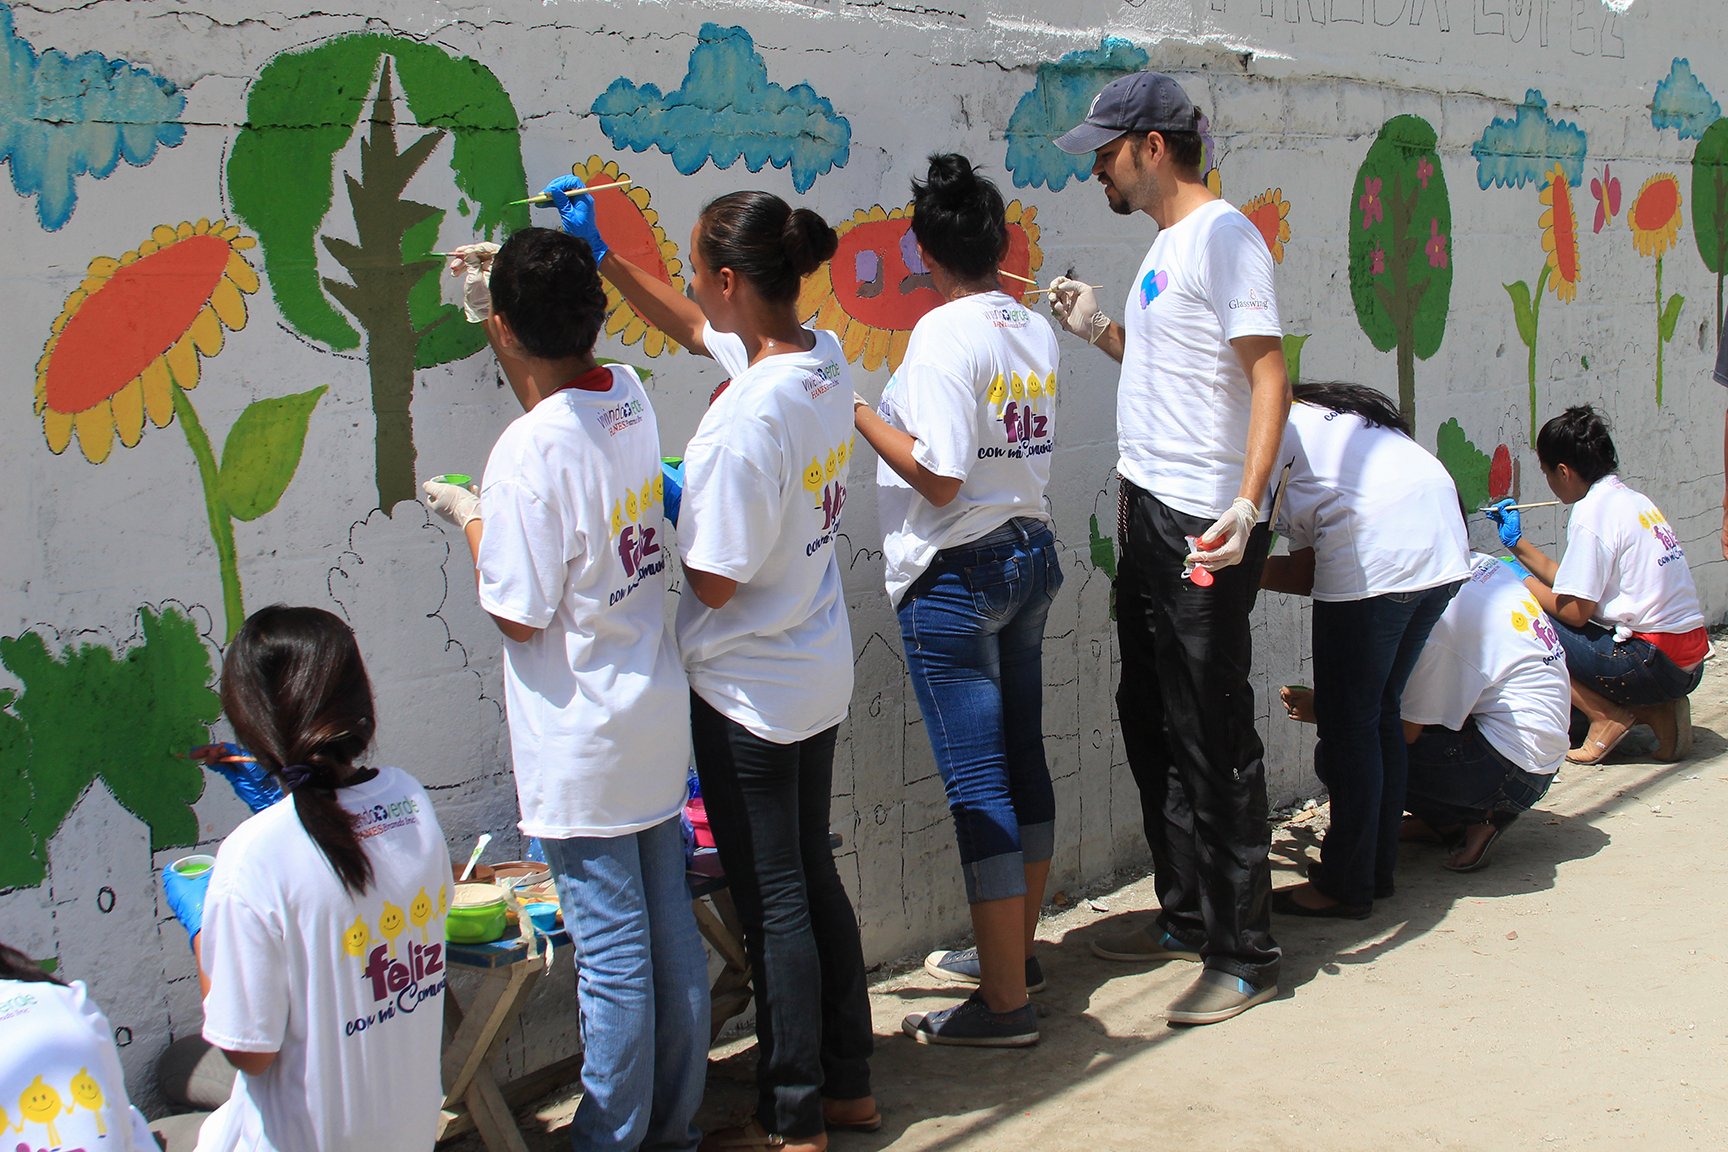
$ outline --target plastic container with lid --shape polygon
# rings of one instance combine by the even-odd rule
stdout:
[[[446,918],[446,937],[453,943],[486,943],[501,939],[506,929],[506,903],[504,891],[496,885],[485,883],[457,884]]]

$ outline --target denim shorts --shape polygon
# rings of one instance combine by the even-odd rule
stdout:
[[[1041,647],[1047,612],[1063,580],[1050,527],[1039,520],[1017,517],[984,538],[941,551],[904,596],[898,612],[911,678],[953,816],[969,903],[1024,896],[1024,865],[1052,858],[1055,805],[1043,744]]]
[[[1648,641],[1635,636],[1616,642],[1613,631],[1593,622],[1576,629],[1556,619],[1555,623],[1571,679],[1623,707],[1649,706],[1665,703],[1690,694],[1702,681],[1703,663],[1688,672],[1680,669],[1668,656]]]

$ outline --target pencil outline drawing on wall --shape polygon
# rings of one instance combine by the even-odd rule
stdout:
[[[1453,276],[1450,205],[1443,169],[1435,150],[1438,135],[1422,118],[1403,114],[1385,122],[1357,172],[1349,205],[1349,269],[1352,297],[1358,322],[1376,350],[1395,352],[1399,406],[1405,418],[1415,425],[1414,360],[1432,358],[1444,338]]]
[[[677,172],[691,176],[709,162],[723,171],[742,158],[748,171],[759,172],[766,166],[789,169],[796,191],[806,193],[818,177],[846,164],[850,156],[851,124],[806,81],[787,88],[769,79],[766,63],[745,27],[703,23],[679,88],[664,94],[656,84],[618,77],[593,102],[590,109],[615,147],[641,153],[653,146],[671,157]]]
[[[340,37],[271,58],[247,92],[247,118],[228,164],[228,189],[237,213],[259,235],[266,275],[282,316],[297,332],[337,352],[356,349],[364,336],[375,426],[374,467],[379,507],[388,514],[399,501],[417,499],[412,403],[415,371],[459,360],[485,348],[485,333],[440,299],[441,260],[433,256],[447,210],[405,198],[405,189],[448,135],[457,206],[478,239],[498,238],[529,223],[526,205],[512,205],[526,187],[516,111],[502,85],[485,66],[431,44],[391,36],[368,34]],[[321,232],[334,203],[336,156],[361,131],[359,176],[343,173],[357,244]],[[406,148],[398,148],[397,80],[407,110],[422,131]],[[348,282],[319,274],[316,242],[348,273]]]
[[[160,147],[177,147],[186,135],[180,120],[187,99],[175,84],[145,68],[89,50],[72,57],[53,47],[38,53],[32,44],[18,35],[10,6],[0,2],[0,158],[9,164],[15,193],[33,198],[41,228],[56,232],[70,220],[78,201],[77,177],[87,175],[101,180],[113,174],[122,159],[135,168],[150,164]]]
[[[1054,139],[1079,124],[1086,116],[1096,95],[1111,81],[1147,68],[1149,55],[1129,40],[1118,37],[1103,37],[1098,48],[1075,51],[1037,65],[1034,84],[1018,101],[1006,127],[1006,155],[1004,163],[1016,187],[1045,186],[1052,192],[1060,192],[1070,179],[1085,181],[1091,178],[1092,154],[1070,155],[1055,146]]]

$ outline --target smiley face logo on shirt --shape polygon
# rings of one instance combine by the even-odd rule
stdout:
[[[389,956],[394,959],[394,940],[406,928],[406,920],[400,907],[385,900],[379,920],[379,930],[389,943]]]
[[[421,930],[423,943],[426,943],[426,925],[433,915],[433,902],[422,887],[410,905],[409,910],[410,922]]]
[[[75,1105],[84,1107],[94,1113],[98,1137],[107,1135],[101,1112],[104,1105],[104,1096],[98,1084],[85,1068],[81,1068],[78,1074],[72,1079],[69,1090]]]
[[[813,456],[810,463],[803,472],[803,484],[806,490],[814,494],[821,491],[825,482],[824,470],[822,464],[818,458]]]
[[[19,1107],[24,1120],[46,1126],[51,1147],[62,1143],[53,1121],[60,1114],[62,1103],[59,1093],[38,1075],[26,1087],[19,1099]],[[23,1130],[20,1124],[19,1131]]]
[[[987,401],[999,410],[1006,400],[1008,395],[1008,390],[1006,382],[1003,376],[998,374],[991,383],[987,392]]]
[[[1169,281],[1168,271],[1153,270],[1147,272],[1140,283],[1140,297],[1142,308],[1148,308],[1153,301],[1163,292],[1167,289]]]
[[[344,949],[348,955],[358,958],[363,956],[372,939],[371,931],[362,917],[357,915],[356,920],[343,934],[342,938]]]
[[[638,506],[635,490],[626,491],[624,499],[623,508],[625,516],[629,521],[634,522],[638,519]]]

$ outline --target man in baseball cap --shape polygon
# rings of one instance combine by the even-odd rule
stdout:
[[[1121,363],[1118,403],[1120,497],[1117,608],[1121,672],[1117,701],[1125,748],[1141,797],[1161,911],[1152,926],[1092,943],[1100,957],[1129,961],[1201,961],[1204,971],[1165,1013],[1173,1024],[1220,1022],[1276,995],[1281,952],[1271,935],[1268,803],[1252,687],[1249,619],[1271,538],[1262,510],[1290,405],[1270,252],[1254,225],[1203,183],[1200,114],[1176,80],[1160,72],[1142,72],[1116,79],[1100,92],[1083,122],[1055,142],[1067,153],[1096,152],[1093,168],[1113,212],[1151,215],[1160,229],[1128,292],[1121,324],[1110,321],[1085,282],[1058,277],[1050,291],[1051,307],[1065,328]]]

